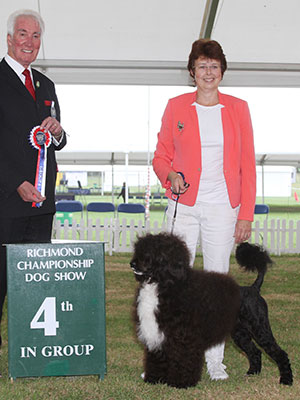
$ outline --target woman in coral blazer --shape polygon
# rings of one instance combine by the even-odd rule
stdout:
[[[172,198],[171,181],[168,177],[171,172],[183,172],[185,179],[190,185],[189,189],[185,191],[182,181],[177,175],[179,185],[181,183],[182,193],[178,202],[190,206],[195,204],[201,173],[201,144],[196,110],[192,105],[196,100],[197,92],[185,94],[169,100],[163,117],[161,130],[158,136],[158,141],[153,161],[154,170],[166,191],[167,198]],[[218,92],[219,103],[225,106],[221,110],[224,138],[224,173],[230,202],[233,208],[240,205],[238,220],[253,221],[256,192],[255,158],[251,120],[247,103],[240,99]],[[240,229],[236,239],[237,243],[249,237],[249,231],[245,235]]]
[[[196,92],[185,94],[169,100],[162,119],[162,124],[152,165],[168,197],[168,229],[183,236],[191,253],[191,265],[193,263],[200,234],[201,237],[204,269],[225,273],[229,271],[229,260],[234,241],[239,242],[249,239],[254,212],[256,192],[256,172],[252,125],[247,103],[240,99],[220,93],[218,88],[227,67],[226,58],[220,45],[216,41],[200,39],[194,42],[189,58],[188,68],[197,88]],[[224,345],[220,345],[207,353],[206,358],[209,373],[212,379],[225,379],[228,377],[223,362]],[[178,199],[176,221],[174,217],[176,201]],[[179,194],[179,199],[175,193]]]

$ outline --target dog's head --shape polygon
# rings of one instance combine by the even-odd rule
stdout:
[[[139,237],[134,246],[134,253],[130,264],[135,274],[136,279],[140,282],[159,283],[168,286],[173,284],[178,280],[184,280],[187,274],[189,267],[190,258],[189,251],[185,243],[178,236],[167,233],[161,233],[156,235],[150,234],[146,234],[145,236]]]

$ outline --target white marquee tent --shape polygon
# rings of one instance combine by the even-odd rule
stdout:
[[[40,53],[34,66],[44,72],[58,84],[103,84],[186,85],[190,83],[186,63],[192,42],[200,37],[210,37],[219,41],[222,45],[228,61],[228,70],[222,83],[225,86],[300,87],[300,53],[299,49],[300,27],[299,21],[300,5],[299,0],[155,0],[148,1],[144,0],[91,0],[84,2],[77,0],[12,0],[0,3],[0,49],[2,54],[6,54],[6,23],[8,15],[17,9],[28,8],[38,11],[45,20],[46,28]],[[99,164],[106,163],[114,165],[126,162],[126,155],[121,153],[79,153],[61,152],[58,156],[59,164]],[[299,165],[299,154],[281,155],[257,155],[257,165]],[[128,154],[128,164],[142,165],[149,160],[149,155]]]
[[[153,0],[91,0],[84,2],[77,0],[12,0],[0,2],[0,50],[3,55],[6,51],[6,21],[9,14],[18,8],[30,8],[40,12],[46,22],[46,32],[43,39],[43,43],[36,66],[45,72],[57,83],[188,85],[189,79],[186,69],[186,62],[192,42],[200,37],[210,37],[219,41],[223,47],[229,62],[229,69],[223,82],[224,86],[255,86],[300,87],[300,54],[299,49],[300,27],[299,20],[300,4],[299,0]]]

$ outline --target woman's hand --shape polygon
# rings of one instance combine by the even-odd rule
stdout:
[[[238,220],[236,223],[234,236],[235,238],[235,243],[240,243],[249,239],[251,235],[251,230],[252,222],[247,220]]]
[[[174,194],[181,194],[185,193],[189,186],[184,181],[181,175],[174,171],[171,171],[168,175],[168,180],[170,180],[171,184],[172,192],[173,190]]]

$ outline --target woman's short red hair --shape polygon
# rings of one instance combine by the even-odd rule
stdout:
[[[187,67],[189,71],[192,78],[194,78],[194,65],[196,60],[200,57],[216,60],[220,61],[221,66],[222,78],[227,68],[227,63],[225,55],[221,46],[217,41],[208,39],[199,39],[194,42],[190,53]]]

